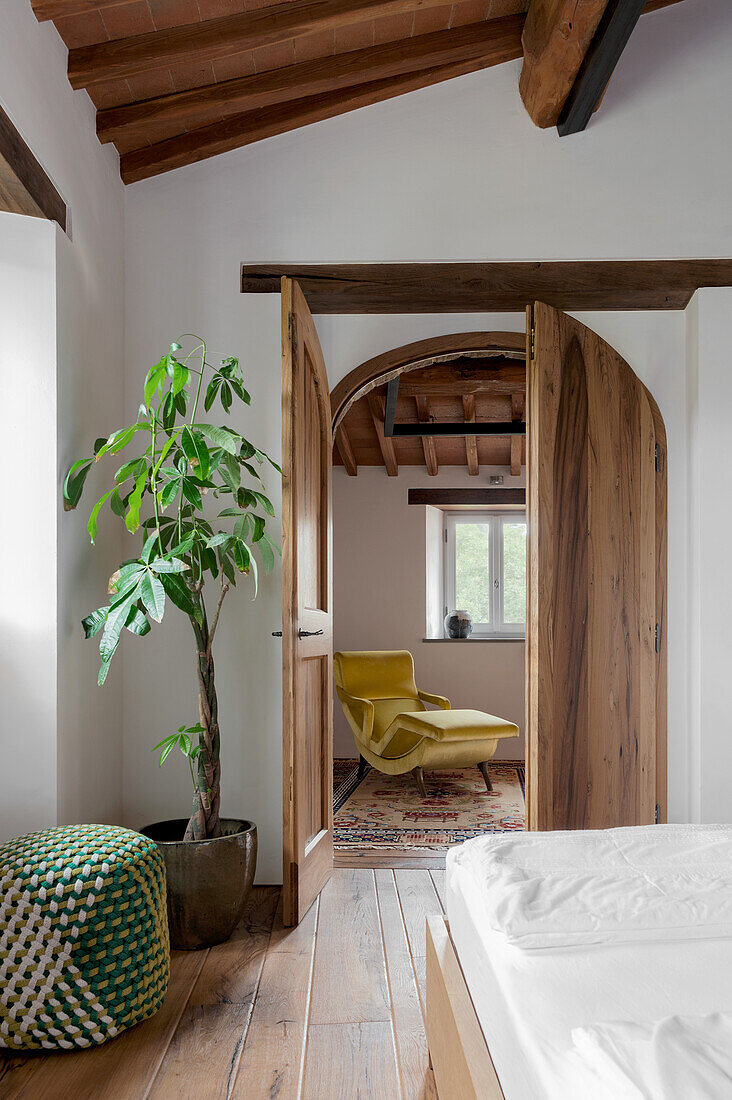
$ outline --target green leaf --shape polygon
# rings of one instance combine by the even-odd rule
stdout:
[[[153,478],[156,479],[164,461],[173,445],[176,441],[178,436],[178,431],[175,431],[168,439],[163,447],[156,463],[153,469]]]
[[[176,414],[176,399],[170,390],[166,395],[162,405],[162,421],[163,427],[166,432],[170,432],[175,424]]]
[[[87,529],[92,543],[94,544],[98,528],[98,518],[100,510],[106,501],[113,493],[114,488],[103,495],[96,503],[93,508],[87,524]]]
[[[205,481],[208,476],[210,461],[209,451],[200,432],[194,432],[186,425],[181,435],[181,445],[185,455],[195,475],[199,481]]]
[[[158,558],[150,563],[150,569],[157,574],[166,573],[180,573],[188,570],[186,563],[177,558]]]
[[[221,402],[223,407],[227,413],[230,411],[232,400],[232,392],[230,384],[228,382],[224,381],[221,386],[220,395]]]
[[[241,484],[241,472],[239,464],[236,457],[224,452],[220,469],[220,473],[222,478],[231,489],[234,494]]]
[[[193,427],[217,446],[221,448],[229,454],[233,456],[237,455],[242,438],[239,434],[228,429],[205,423],[195,423]]]
[[[184,388],[188,381],[189,377],[189,372],[187,367],[181,362],[176,359],[175,364],[171,391],[174,397]]]
[[[144,566],[138,561],[134,561],[121,566],[112,576],[109,581],[108,590],[109,594],[113,596],[115,602],[127,592],[131,590],[141,579],[144,572]]]
[[[207,387],[204,403],[204,408],[207,413],[214,403],[218,390],[223,380],[220,374],[216,373]]]
[[[166,357],[164,355],[148,372],[145,383],[144,392],[144,398],[146,405],[150,405],[157,391],[161,386],[166,375],[165,362]]]
[[[242,509],[233,507],[229,507],[219,512],[219,518],[228,517],[240,517],[243,513]]]
[[[98,679],[99,686],[103,684],[106,678],[109,665],[118,645],[121,632],[129,614],[132,603],[132,599],[126,599],[116,606],[112,605],[108,613],[100,645],[100,654],[102,661]]]
[[[193,600],[190,590],[177,574],[161,574],[160,579],[166,594],[171,599],[172,603],[190,617],[200,623],[202,619],[201,609]]]
[[[126,512],[129,499],[129,493],[122,497],[119,492],[119,488],[115,488],[112,493],[110,501],[110,507],[113,513],[120,518],[124,518]]]
[[[105,606],[92,612],[82,620],[82,625],[86,639],[93,637],[101,630],[105,623],[110,606]]]
[[[240,540],[236,540],[233,545],[233,553],[234,563],[240,572],[248,572],[252,560],[250,552],[246,544]]]
[[[132,633],[138,636],[143,636],[150,632],[151,628],[148,620],[142,611],[133,606],[125,623],[125,628]]]
[[[83,459],[73,463],[66,476],[63,488],[64,509],[68,511],[76,508],[81,497],[86,478],[93,464],[93,459]]]
[[[214,548],[226,543],[231,539],[231,535],[225,532],[219,532],[211,537],[205,545],[209,548]]]
[[[170,557],[178,558],[182,558],[185,554],[189,553],[193,546],[194,542],[193,535],[189,535],[171,549],[170,553]]]
[[[257,543],[265,574],[269,574],[273,569],[275,562],[275,555],[272,548],[267,540],[263,538]]]
[[[136,480],[134,488],[130,495],[128,502],[128,510],[125,520],[125,524],[129,532],[133,533],[140,527],[140,521],[139,514],[143,495],[147,479],[147,469],[145,468]]]
[[[251,517],[253,524],[253,532],[252,541],[259,542],[263,537],[265,530],[265,522],[263,518],[257,515],[252,515]]]
[[[198,510],[202,510],[202,500],[199,488],[192,478],[183,477],[181,483],[183,494],[188,501]]]
[[[265,495],[253,490],[253,495],[264,509],[267,514],[273,517],[275,514],[274,508],[270,500]]]
[[[142,580],[140,587],[140,595],[145,609],[152,618],[158,622],[162,621],[165,605],[165,590],[160,580],[149,569]]]
[[[177,497],[181,487],[181,480],[179,476],[177,479],[167,481],[162,490],[158,495],[160,506],[164,512]]]

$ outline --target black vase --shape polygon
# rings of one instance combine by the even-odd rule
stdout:
[[[472,631],[473,627],[472,617],[467,610],[452,610],[445,616],[444,625],[447,636],[452,639],[463,639],[468,638]]]

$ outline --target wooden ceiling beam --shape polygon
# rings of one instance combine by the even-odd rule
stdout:
[[[524,441],[522,436],[511,436],[510,463],[510,472],[512,476],[520,476],[522,467],[522,460]],[[525,391],[513,393],[511,397],[512,407],[512,420],[518,420],[523,421],[525,418]]]
[[[400,394],[405,397],[426,395],[441,396],[459,396],[482,393],[498,395],[509,395],[526,390],[526,369],[522,361],[498,359],[474,360],[460,362],[449,361],[403,374],[400,380]]]
[[[104,11],[130,2],[130,0],[32,0],[32,7],[38,21],[43,21],[93,12],[97,10]]]
[[[434,438],[426,437],[422,437],[422,442],[425,464],[429,475],[434,476],[438,474],[438,463],[436,449],[436,444]],[[420,422],[427,423],[432,419],[430,415],[429,404],[429,400],[427,396],[417,396],[415,400],[417,408],[417,415]]]
[[[424,71],[407,74],[291,101],[230,117],[218,123],[151,145],[123,154],[120,158],[120,169],[123,181],[130,183],[277,135],[424,87],[481,69],[487,63],[480,58],[440,66]]]
[[[358,467],[349,436],[345,426],[342,422],[335,434],[335,444],[346,471],[349,476],[357,476],[358,472]]]
[[[283,274],[298,280],[313,314],[382,314],[498,312],[524,312],[527,304],[539,300],[559,310],[684,310],[699,287],[732,286],[732,258],[635,261],[574,261],[552,262],[332,264],[242,264],[240,285],[243,293],[279,293]]]
[[[143,146],[149,124],[164,122],[178,125],[181,131],[194,129],[221,118],[222,114],[241,113],[399,75],[420,71],[449,63],[481,59],[483,68],[521,57],[521,32],[525,16],[519,15],[469,25],[287,66],[240,78],[98,111],[97,130],[101,142],[133,139]]]
[[[367,400],[382,457],[388,476],[398,476],[398,463],[394,446],[393,440],[384,436],[384,401],[371,391],[367,396]]]
[[[67,209],[66,204],[53,183],[8,115],[0,106],[0,209],[55,221],[65,232],[67,228]]]
[[[469,475],[475,476],[479,474],[479,459],[477,441],[475,436],[465,436],[466,458]],[[476,419],[475,406],[475,398],[473,394],[465,394],[462,398],[464,418],[467,423],[474,423]]]
[[[523,33],[523,48],[524,60],[519,81],[519,90],[526,109],[537,126],[544,128],[556,125],[579,75],[608,8],[616,5],[615,0],[536,0],[530,0]],[[681,1],[676,0],[617,0],[617,5],[627,13],[634,9],[631,30],[640,14],[654,11]],[[590,115],[603,94],[614,68],[614,64],[604,69],[608,73],[604,83],[597,76],[598,89]]]
[[[213,61],[257,48],[274,45],[325,30],[332,30],[382,17],[444,5],[444,0],[287,0],[275,6],[84,46],[68,51],[68,76],[73,88],[79,88],[130,77],[141,73],[182,63],[190,65]],[[460,4],[470,0],[455,0]]]

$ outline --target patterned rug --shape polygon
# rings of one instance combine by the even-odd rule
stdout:
[[[444,849],[481,834],[524,829],[525,817],[523,762],[496,762],[489,765],[493,791],[487,792],[481,775],[477,768],[426,773],[427,798],[422,798],[411,775],[387,776],[372,768],[359,783],[357,779],[357,761],[337,760],[334,769],[334,841],[336,849],[405,848]]]

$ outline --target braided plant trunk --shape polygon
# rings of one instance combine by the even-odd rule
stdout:
[[[200,752],[197,757],[196,791],[193,802],[193,810],[183,840],[203,840],[221,836],[220,813],[220,779],[221,775],[218,709],[212,648],[213,638],[218,619],[218,611],[213,627],[210,631],[202,596],[200,602],[203,614],[201,624],[191,619],[196,641],[196,661],[198,684],[199,719],[202,731],[199,735]]]

